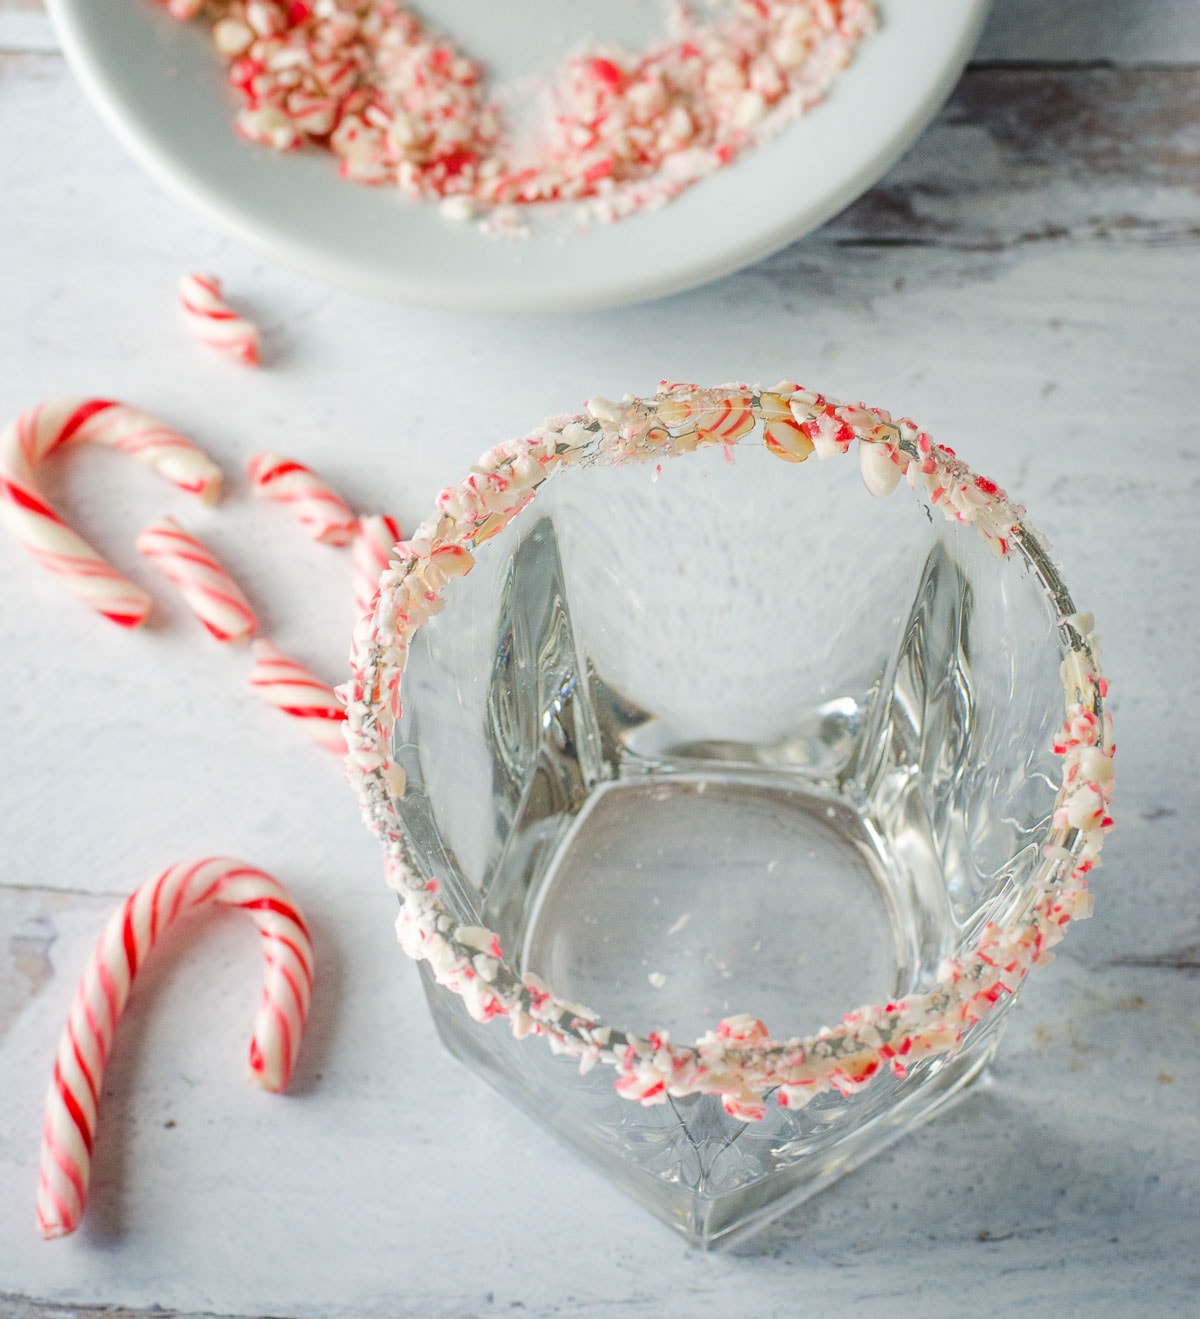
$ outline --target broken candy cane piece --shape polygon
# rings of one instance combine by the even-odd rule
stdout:
[[[246,365],[255,366],[260,365],[260,332],[257,325],[237,313],[223,298],[220,279],[212,275],[186,274],[179,281],[179,296],[190,328],[201,341]]]
[[[305,465],[272,451],[265,451],[252,456],[247,465],[247,473],[255,493],[289,507],[301,524],[316,541],[337,546],[349,544],[356,531],[358,519],[345,503],[327,484]]]
[[[185,531],[174,518],[165,517],[141,530],[136,541],[136,549],[145,557],[157,563],[182,596],[186,604],[215,639],[222,642],[232,642],[246,639],[257,631],[258,621],[251,606],[237,584],[207,546]]]
[[[777,392],[764,392],[760,397],[760,411],[763,421],[763,436],[766,447],[778,457],[791,462],[804,462],[813,452],[814,447],[810,438],[793,416],[785,396]]]
[[[345,755],[347,751],[343,730],[347,712],[335,692],[309,671],[285,655],[266,639],[252,643],[255,662],[250,681],[251,686],[265,700],[296,721],[323,746],[339,755]]]

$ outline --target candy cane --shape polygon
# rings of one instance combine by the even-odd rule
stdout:
[[[264,699],[290,717],[300,722],[307,732],[328,749],[340,755],[345,755],[347,750],[343,729],[347,713],[334,691],[309,671],[285,655],[269,641],[260,640],[253,643],[255,663],[250,680],[251,685]]]
[[[118,1021],[139,968],[163,932],[186,913],[211,902],[242,908],[253,919],[262,937],[266,973],[249,1051],[250,1078],[270,1091],[286,1088],[304,1028],[313,982],[313,947],[302,917],[289,892],[269,874],[233,859],[221,857],[176,864],[132,893],[110,919],[94,949],[76,991],[59,1044],[44,1116],[37,1201],[39,1230],[48,1240],[76,1229],[84,1211],[102,1078]]]
[[[319,542],[339,546],[349,544],[358,524],[355,515],[338,495],[310,469],[298,462],[271,451],[264,451],[253,456],[247,463],[247,474],[256,493],[290,507],[304,528]]]
[[[179,297],[191,329],[201,341],[246,365],[255,366],[260,364],[260,331],[256,325],[233,310],[223,297],[220,279],[214,276],[187,273],[179,281]]]
[[[380,575],[387,566],[392,550],[401,537],[400,527],[392,517],[380,515],[363,515],[359,520],[352,546],[352,564],[353,586],[357,613],[362,616],[370,609],[378,591]]]
[[[183,529],[174,518],[165,517],[141,530],[136,541],[136,548],[142,555],[158,564],[183,597],[185,602],[214,638],[222,642],[238,641],[254,634],[259,626],[253,609],[234,580],[206,546]]]
[[[54,449],[69,444],[88,442],[109,445],[142,461],[183,490],[214,503],[220,491],[221,470],[193,443],[148,415],[120,403],[98,399],[62,398],[39,404],[19,415],[0,432],[0,519],[45,568],[59,577],[80,599],[117,624],[130,628],[138,626],[150,611],[151,601],[145,592],[122,576],[65,523],[43,496],[33,474],[37,463]]]

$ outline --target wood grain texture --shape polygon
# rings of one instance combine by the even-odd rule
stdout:
[[[976,57],[984,60],[1074,62],[1104,61],[1119,65],[1200,63],[1200,9],[1190,0],[1051,0],[997,0]]]
[[[0,1293],[0,1315],[5,1319],[151,1319],[214,1319],[252,1319],[248,1316],[221,1315],[156,1307],[152,1309],[133,1309],[123,1306],[100,1306],[48,1303],[15,1295]],[[286,1319],[283,1315],[271,1319]]]
[[[934,125],[892,173],[823,231],[819,240],[847,244],[924,244],[995,250],[1022,244],[1073,239],[1111,243],[1194,243],[1200,236],[1200,70],[1056,69],[969,69]]]

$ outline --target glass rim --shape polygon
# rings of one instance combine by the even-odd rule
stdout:
[[[615,1068],[617,1093],[645,1105],[702,1092],[719,1096],[729,1116],[748,1122],[764,1118],[768,1091],[782,1108],[800,1108],[820,1092],[856,1093],[886,1067],[901,1077],[918,1058],[955,1052],[967,1031],[1017,990],[1030,968],[1048,963],[1069,922],[1091,915],[1092,897],[1087,881],[1111,824],[1113,732],[1090,614],[1078,613],[1043,540],[997,484],[979,475],[910,420],[859,404],[847,404],[786,381],[767,389],[737,384],[712,389],[664,382],[653,398],[591,399],[583,413],[552,418],[526,436],[485,452],[463,482],[440,492],[435,513],[393,551],[373,608],[355,629],[351,680],[339,690],[347,706],[348,777],[358,791],[365,821],[382,843],[388,882],[404,899],[397,925],[401,945],[414,960],[427,960],[437,982],[460,997],[477,1023],[505,1016],[515,1036],[544,1035],[553,1052],[577,1058],[583,1073],[600,1061]],[[603,1024],[591,1010],[559,997],[533,973],[522,974],[507,960],[495,931],[461,924],[441,898],[439,881],[422,879],[394,801],[404,795],[404,772],[390,760],[391,733],[400,714],[400,686],[411,639],[442,607],[445,587],[474,566],[473,550],[512,523],[551,475],[591,463],[649,462],[716,445],[736,446],[761,425],[766,449],[787,461],[834,457],[857,447],[864,484],[878,498],[890,494],[904,477],[950,520],[975,528],[998,559],[1022,558],[1056,612],[1065,716],[1051,748],[1062,761],[1062,776],[1038,866],[1004,920],[988,922],[960,955],[944,959],[930,988],[848,1012],[838,1025],[786,1040],[772,1040],[764,1024],[746,1013],[726,1018],[692,1044],[676,1044],[665,1031],[640,1035]]]

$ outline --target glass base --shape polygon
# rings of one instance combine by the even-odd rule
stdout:
[[[497,1090],[691,1244],[705,1249],[732,1247],[846,1174],[955,1101],[983,1074],[999,1043],[1008,1013],[998,1011],[968,1034],[964,1048],[952,1058],[929,1059],[913,1068],[908,1078],[880,1077],[865,1092],[849,1097],[826,1094],[796,1114],[770,1106],[765,1121],[749,1125],[728,1118],[715,1096],[693,1096],[646,1109],[614,1095],[611,1070],[600,1066],[581,1078],[573,1061],[554,1056],[537,1040],[514,1041],[502,1021],[480,1026],[467,1015],[460,999],[437,986],[421,962],[422,979],[437,1030],[445,1046]]]
[[[758,776],[728,772],[627,778],[602,785],[590,795],[549,862],[528,909],[520,962],[568,999],[585,1005],[601,1019],[645,1034],[653,1029],[678,1041],[693,1040],[732,1014],[749,1010],[783,1033],[837,1020],[849,1005],[886,1000],[907,990],[907,938],[870,825],[845,803],[796,778]]]

